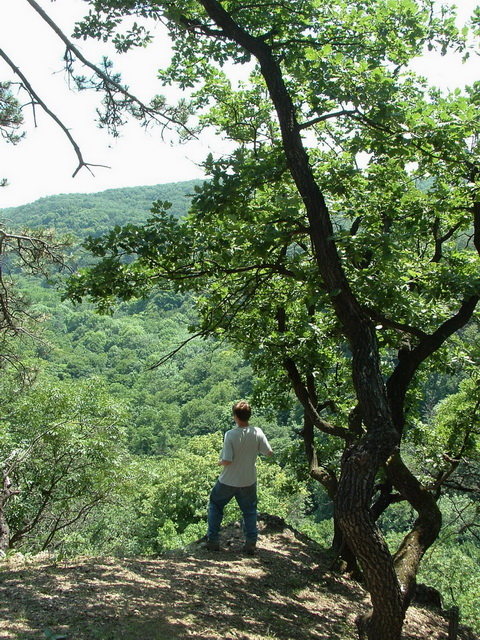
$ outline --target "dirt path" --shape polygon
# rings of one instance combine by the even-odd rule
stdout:
[[[238,526],[232,524],[223,531],[223,549],[216,553],[202,550],[198,545],[154,559],[81,559],[55,562],[49,559],[14,557],[0,564],[0,640],[7,640],[141,640],[180,640],[191,638],[210,640],[349,640],[356,637],[355,617],[369,605],[366,593],[356,584],[329,571],[330,558],[322,549],[275,518],[268,517],[259,523],[261,539],[257,553],[253,558],[242,553],[242,536]],[[411,607],[405,626],[405,640],[447,640],[448,622],[440,612]],[[459,636],[459,640],[479,640],[465,630]]]

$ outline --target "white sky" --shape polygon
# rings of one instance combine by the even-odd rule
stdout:
[[[221,151],[223,147],[220,140],[213,138],[181,145],[162,142],[159,128],[144,133],[138,123],[133,123],[124,129],[120,138],[114,139],[94,123],[97,96],[89,92],[77,94],[68,89],[62,70],[63,45],[25,0],[0,0],[0,46],[28,78],[39,95],[46,101],[53,112],[67,125],[82,151],[84,159],[89,163],[107,165],[111,168],[94,168],[94,177],[84,167],[74,179],[72,175],[77,166],[77,158],[65,135],[39,107],[36,111],[36,127],[31,108],[25,111],[27,137],[16,146],[0,141],[0,178],[8,178],[9,186],[0,189],[0,208],[25,204],[44,196],[62,193],[86,193],[127,186],[140,186],[202,178],[202,173],[198,165],[210,151]],[[146,49],[120,57],[118,69],[122,71],[122,77],[136,95],[147,98],[156,93],[167,93],[156,79],[156,70],[168,62],[168,43],[160,39]],[[437,58],[429,61],[419,61],[415,68],[431,78],[433,84],[450,89],[468,84],[480,78],[478,59],[472,59],[468,65],[461,65],[458,59]],[[69,36],[74,22],[86,13],[86,4],[81,0],[36,0]],[[92,62],[98,62],[107,45],[91,42],[74,42]],[[477,4],[477,0],[456,0],[462,18],[469,16]],[[15,79],[4,61],[0,58],[0,80]],[[111,57],[111,49],[106,53]]]

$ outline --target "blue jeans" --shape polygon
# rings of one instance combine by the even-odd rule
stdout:
[[[208,510],[208,539],[214,541],[219,540],[219,531],[225,507],[234,496],[243,515],[243,528],[245,536],[247,540],[256,541],[258,536],[257,523],[257,487],[256,483],[247,487],[235,487],[227,485],[217,481],[211,492]]]

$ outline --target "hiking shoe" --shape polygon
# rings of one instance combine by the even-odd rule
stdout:
[[[207,550],[212,551],[219,551],[220,549],[220,545],[218,540],[208,540],[208,539],[201,543],[200,547]]]
[[[254,555],[256,550],[256,541],[250,540],[246,540],[244,546],[244,552],[248,554],[249,555]]]

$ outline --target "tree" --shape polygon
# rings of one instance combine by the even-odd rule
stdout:
[[[438,535],[442,520],[436,500],[439,487],[432,491],[404,463],[401,446],[415,407],[416,382],[421,373],[448,360],[448,340],[473,318],[479,299],[480,210],[478,201],[478,84],[446,96],[407,71],[409,61],[426,47],[466,50],[466,32],[457,30],[448,9],[436,14],[429,0],[304,2],[269,0],[258,5],[212,0],[138,2],[90,1],[94,9],[76,32],[79,37],[113,38],[127,49],[128,39],[113,35],[123,16],[135,15],[163,21],[175,46],[172,62],[162,78],[189,91],[201,126],[213,126],[238,144],[230,158],[208,159],[204,165],[211,178],[197,193],[190,215],[180,224],[159,202],[147,226],[126,225],[88,246],[103,261],[71,284],[70,295],[80,301],[86,294],[103,304],[145,293],[156,284],[169,282],[178,290],[199,293],[200,334],[223,334],[242,348],[255,366],[276,381],[289,382],[305,411],[304,437],[311,474],[325,483],[334,497],[336,519],[365,576],[373,607],[371,614],[359,622],[359,634],[373,640],[398,640],[422,556]],[[376,523],[376,517],[400,496],[414,507],[419,517],[392,557]],[[339,476],[321,466],[315,446],[314,429],[344,443]],[[236,87],[223,69],[230,65],[248,65],[250,76]]]
[[[372,597],[373,613],[359,628],[370,638],[399,638],[405,611],[412,596],[419,560],[438,534],[442,522],[435,498],[404,465],[399,448],[409,401],[407,393],[417,371],[472,315],[478,301],[479,212],[475,200],[477,168],[475,86],[465,95],[443,97],[438,91],[427,95],[423,84],[404,72],[406,63],[427,42],[462,43],[452,23],[430,18],[426,3],[357,3],[353,12],[340,2],[333,5],[266,3],[258,10],[238,4],[206,0],[179,4],[155,3],[152,12],[164,10],[176,52],[164,78],[190,88],[205,82],[193,95],[197,107],[214,106],[201,116],[204,122],[219,127],[240,144],[231,158],[205,164],[212,178],[198,194],[185,224],[177,224],[161,210],[144,231],[127,228],[89,246],[98,256],[109,252],[101,270],[93,269],[86,289],[90,294],[130,296],[154,275],[174,282],[177,287],[207,292],[200,306],[203,333],[223,332],[236,343],[246,345],[246,353],[260,366],[282,366],[305,410],[305,434],[312,472],[322,475],[313,448],[313,426],[346,442],[340,477],[335,487],[336,518],[362,568]],[[381,500],[392,501],[392,486],[419,512],[415,526],[392,559],[373,518],[372,502],[379,469],[387,475]],[[343,422],[328,423],[320,412],[331,404],[326,376],[337,361],[350,368],[353,385],[347,399],[356,403]],[[248,85],[235,90],[213,63],[244,62],[257,60]],[[93,5],[111,17],[119,14],[118,3],[98,2]],[[473,225],[474,250],[460,238]],[[122,264],[122,253],[140,255],[133,265]],[[118,267],[119,279],[106,274],[105,265]],[[430,188],[420,190],[420,181],[434,178]],[[363,170],[358,163],[360,152],[368,156]],[[315,141],[307,151],[307,132]]]
[[[63,32],[36,0],[25,0],[52,30],[52,37],[63,43],[64,49],[63,62],[72,86],[79,91],[89,89],[102,94],[102,103],[98,111],[99,126],[106,128],[113,136],[118,136],[120,129],[125,122],[125,113],[137,120],[145,127],[155,123],[164,127],[176,127],[188,135],[194,132],[185,126],[190,112],[183,99],[176,105],[167,105],[163,96],[155,96],[148,105],[132,94],[112,67],[111,61],[105,56],[99,64],[95,64],[85,57],[80,49]],[[0,48],[0,56],[18,79],[18,91],[27,97],[27,105],[31,107],[34,113],[38,109],[42,109],[64,134],[76,155],[78,163],[73,173],[73,177],[84,168],[92,173],[92,167],[101,166],[87,161],[84,157],[82,150],[69,127],[56,114],[54,110],[42,96],[42,91],[36,87],[34,82],[24,74],[6,50]],[[10,90],[12,83],[8,82],[4,84],[7,93],[5,97],[0,90],[0,133],[14,130],[20,125],[13,118],[20,117],[22,111],[18,102],[13,99]],[[151,39],[149,33],[136,23],[129,29],[127,34],[114,40],[115,45],[119,51],[127,51],[131,46],[147,44]],[[7,125],[2,126],[3,114],[7,115],[13,106],[12,118],[7,118]],[[78,66],[83,68],[81,73],[77,71]]]
[[[61,534],[82,523],[102,505],[106,504],[125,480],[127,455],[123,441],[123,430],[126,419],[126,410],[119,403],[113,402],[98,379],[91,379],[85,382],[53,382],[44,376],[30,389],[16,395],[4,381],[2,407],[5,423],[0,445],[0,458],[4,472],[4,492],[1,497],[0,512],[3,516],[4,532],[1,549],[18,548],[28,539],[32,548],[42,550],[50,548]]]
[[[11,89],[11,83],[7,82],[0,82],[0,134],[2,138],[8,142],[15,144],[19,142],[23,136],[18,131],[23,121],[21,106],[19,102],[13,95]],[[0,187],[6,186],[6,178],[0,179]]]
[[[21,272],[48,277],[52,268],[61,269],[65,267],[63,251],[67,242],[56,240],[51,230],[38,231],[35,235],[25,229],[13,231],[0,219],[0,372],[4,373],[8,366],[13,364],[21,369],[21,358],[19,354],[19,346],[25,339],[38,338],[38,322],[42,319],[39,315],[32,314],[24,295],[16,288],[15,275]],[[11,480],[10,475],[15,463],[16,451],[5,451],[2,441],[0,464],[2,475],[2,483],[0,491],[0,550],[1,554],[9,546],[11,538],[6,514],[7,504],[18,492]],[[17,132],[23,121],[19,102],[12,96],[10,83],[0,83],[0,135],[8,141],[15,144],[23,137]],[[0,186],[5,186],[6,180],[1,180]]]
[[[20,141],[22,135],[17,132],[23,122],[21,106],[18,100],[13,96],[11,88],[13,86],[8,82],[2,82],[0,85],[0,131],[2,138],[14,144]]]

